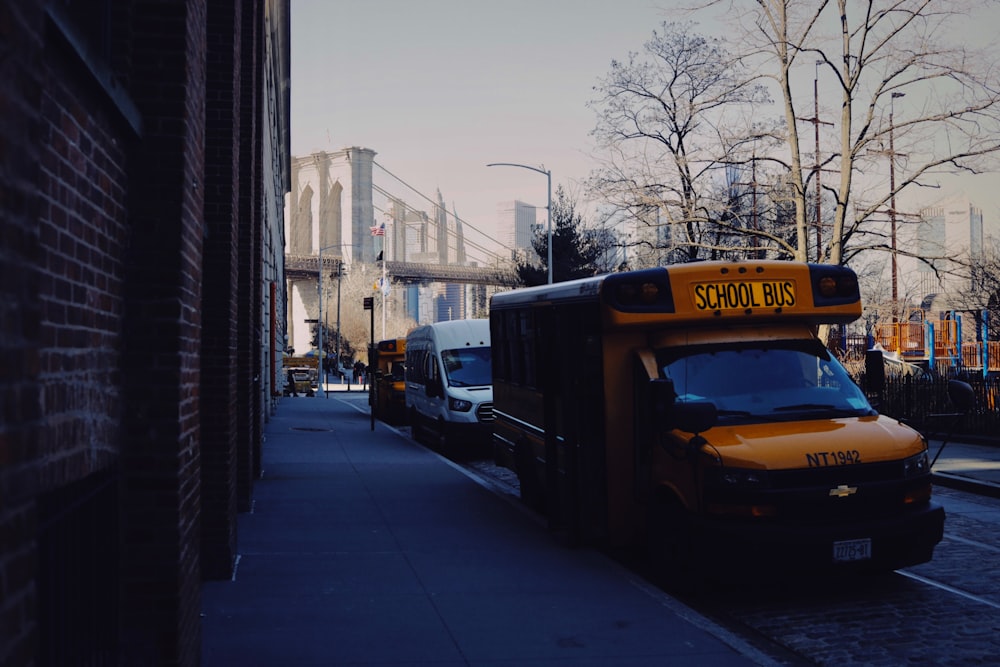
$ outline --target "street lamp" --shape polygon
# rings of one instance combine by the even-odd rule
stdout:
[[[552,229],[552,212],[551,189],[551,171],[544,169],[544,165],[540,168],[522,164],[514,163],[488,163],[487,167],[498,166],[509,166],[522,168],[546,175],[548,187],[547,190],[547,216],[548,220],[547,243],[548,284],[553,284]]]
[[[323,354],[324,356],[323,335],[324,324],[323,313],[323,275],[324,271],[323,264],[323,251],[335,248],[353,247],[349,244],[334,244],[319,248],[318,255],[318,310],[319,314],[318,321],[318,352],[319,360],[318,365],[319,387],[323,388],[325,379],[324,374]],[[337,333],[336,360],[339,373],[340,317],[340,278],[342,271],[343,260],[341,256],[337,261],[338,286],[337,321]],[[324,387],[323,392],[325,398],[329,398]]]

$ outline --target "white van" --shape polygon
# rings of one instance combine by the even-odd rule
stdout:
[[[407,414],[415,438],[441,448],[448,453],[465,456],[488,453],[492,439],[493,400],[489,319],[470,319],[441,322],[418,327],[409,333],[406,340],[405,372],[406,378],[405,399]]]

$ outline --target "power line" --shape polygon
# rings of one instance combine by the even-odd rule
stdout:
[[[373,160],[373,164],[378,167],[388,175],[409,189],[434,207],[439,207],[438,203],[411,185],[395,174],[391,172],[378,162]],[[473,230],[483,237],[493,242],[509,251],[514,250],[504,243],[484,232],[479,228],[453,213],[449,214],[446,209],[444,211],[446,216],[450,215],[468,228]],[[483,245],[479,247],[494,256],[499,257],[496,253],[487,250]],[[386,191],[379,189],[384,195],[392,197]]]
[[[475,242],[470,240],[466,237],[463,242],[466,247],[470,247],[483,253],[483,260],[485,264],[490,264],[500,260],[500,255],[485,247]],[[404,213],[426,214],[426,212],[417,210],[398,197],[378,186],[373,184],[373,190],[393,201],[403,208]],[[449,250],[454,250],[457,255],[458,249],[458,233],[446,227],[445,232],[448,238],[447,246]],[[373,208],[385,215],[392,215],[388,212],[380,208],[373,203]],[[450,215],[457,217],[452,214],[448,214],[443,208],[446,217]],[[441,208],[438,204],[434,204],[435,208]],[[454,243],[450,242],[454,239]]]

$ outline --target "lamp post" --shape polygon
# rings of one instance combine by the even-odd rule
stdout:
[[[338,263],[337,302],[337,338],[335,348],[335,360],[338,377],[339,379],[341,370],[340,364],[341,360],[340,356],[341,334],[341,287],[343,263]]]
[[[319,386],[324,387],[324,369],[323,356],[324,352],[323,339],[324,320],[323,315],[323,251],[334,248],[353,247],[348,244],[335,244],[318,248],[318,310],[319,314],[318,321],[318,352],[319,360],[318,364]],[[340,321],[340,280],[343,262],[342,257],[337,260],[338,290],[337,315],[337,338],[336,361],[339,370]],[[325,398],[329,398],[324,388],[322,390]]]
[[[544,165],[540,168],[522,164],[505,162],[503,163],[491,163],[487,164],[488,167],[497,166],[507,166],[523,168],[546,175],[547,179],[547,216],[548,220],[547,235],[547,246],[548,284],[553,284],[553,278],[552,223],[551,179],[551,171],[544,169]]]

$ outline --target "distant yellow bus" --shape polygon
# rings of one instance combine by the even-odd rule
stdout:
[[[901,422],[879,415],[817,336],[818,325],[851,323],[863,312],[855,273],[845,267],[774,261],[700,262],[604,276],[495,294],[491,301],[494,403],[494,454],[499,462],[517,472],[524,501],[546,514],[551,526],[582,540],[619,546],[646,545],[660,568],[677,581],[707,567],[719,572],[759,565],[815,570],[822,568],[887,570],[928,561],[943,534],[944,510],[932,502],[927,441]]]
[[[373,386],[375,417],[390,424],[402,424],[406,422],[405,385],[405,360],[406,338],[396,338],[377,342],[371,368]]]

